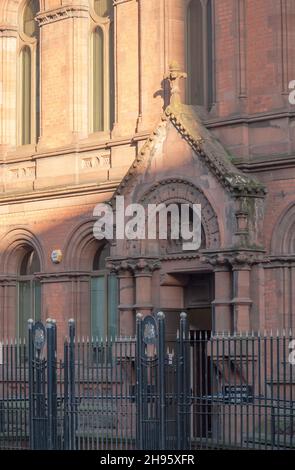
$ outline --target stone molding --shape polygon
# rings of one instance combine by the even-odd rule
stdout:
[[[63,7],[43,12],[37,15],[36,19],[38,22],[40,27],[44,26],[44,25],[52,23],[70,18],[89,18],[89,7],[85,5],[69,5]]]
[[[17,38],[18,34],[18,31],[17,26],[6,24],[0,24],[0,37],[7,38]]]

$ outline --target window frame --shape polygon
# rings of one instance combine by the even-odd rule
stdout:
[[[41,116],[40,107],[41,83],[40,78],[38,80],[37,73],[37,66],[38,62],[37,58],[37,54],[41,52],[39,51],[40,37],[40,30],[39,25],[39,37],[29,36],[24,32],[23,21],[26,5],[27,7],[28,0],[23,2],[18,19],[18,29],[19,33],[18,35],[17,58],[18,56],[17,65],[17,77],[18,81],[17,94],[17,145],[24,147],[35,146],[40,133],[40,122],[37,122],[37,103],[39,103],[39,121]],[[22,105],[23,95],[22,76],[23,70],[21,56],[22,56],[22,52],[25,47],[30,48],[31,58],[31,72],[30,76],[31,82],[31,94],[30,99],[31,103],[30,116],[31,120],[30,125],[30,143],[23,143],[23,109]],[[39,69],[40,67],[40,56],[39,58]],[[39,98],[36,97],[39,93]],[[39,77],[40,77],[40,69],[39,71]],[[37,91],[37,84],[39,89]],[[39,9],[40,7],[40,1],[39,3]]]
[[[25,253],[20,261],[16,280],[17,282],[17,305],[16,312],[17,316],[16,323],[17,337],[20,337],[21,331],[23,326],[25,330],[25,326],[21,324],[23,320],[21,317],[21,307],[20,309],[21,296],[20,287],[22,283],[26,283],[29,287],[30,291],[30,303],[31,313],[30,317],[35,321],[37,320],[41,320],[42,314],[42,283],[38,277],[39,271],[33,273],[27,274],[21,274],[21,270],[25,257],[31,252],[35,252],[35,254],[38,258],[40,266],[40,258],[36,250],[28,248],[27,253]],[[39,291],[40,298],[38,319],[36,315],[37,313],[36,296],[36,281],[38,281],[40,288],[40,293]],[[30,257],[28,257],[28,262],[31,262]]]
[[[102,270],[96,270],[91,272],[90,277],[90,333],[90,337],[96,339],[96,338],[100,341],[101,339],[105,340],[106,337],[109,338],[110,319],[109,316],[109,308],[110,304],[109,299],[109,280],[112,275],[106,268]],[[104,292],[105,296],[104,303],[104,315],[103,322],[105,329],[103,333],[103,337],[98,339],[95,334],[94,336],[92,327],[93,323],[92,294],[93,296],[92,285],[92,280],[98,278],[104,278]],[[119,293],[117,287],[116,292],[116,302],[119,306]],[[118,330],[119,323],[118,316],[117,314],[116,323],[116,333]]]
[[[196,0],[186,0],[185,27],[185,46],[186,52],[185,54],[186,68],[188,72],[188,77],[186,85],[186,91],[187,103],[191,105],[197,105],[205,107],[209,112],[214,105],[216,100],[215,83],[215,19],[215,9],[214,0],[197,0],[200,2],[202,10],[202,22],[203,38],[202,42],[203,64],[203,86],[204,88],[203,105],[191,103],[191,78],[189,72],[191,57],[189,27],[189,10],[191,3]],[[209,20],[209,3],[211,10],[211,30],[210,32],[208,26]],[[209,34],[212,41],[211,47],[209,43]],[[209,67],[211,67],[211,76],[209,81],[210,70],[209,72]],[[209,64],[209,54],[211,59]]]
[[[111,46],[111,25],[114,29],[114,7],[110,16],[101,17],[94,11],[94,2],[92,1],[90,5],[90,23],[89,46],[90,55],[89,66],[89,118],[89,133],[111,133],[114,123],[110,123],[112,115],[115,122],[115,113],[113,108],[115,107],[115,88],[114,84],[115,66],[115,60],[113,62],[113,80],[111,80]],[[94,130],[94,85],[93,81],[94,73],[94,66],[93,35],[97,28],[101,28],[103,36],[103,80],[103,130]],[[115,59],[115,40],[113,41],[113,54]],[[111,82],[113,85],[113,91],[111,89]],[[111,99],[112,92],[113,94],[113,99]]]

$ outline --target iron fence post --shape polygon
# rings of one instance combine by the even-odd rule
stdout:
[[[69,413],[68,400],[69,396],[68,379],[69,381],[68,372],[68,366],[69,368],[68,359],[68,341],[69,340],[65,339],[64,344],[64,365],[63,363],[64,371],[64,388],[63,392],[64,408],[64,439],[63,446],[64,450],[68,450],[69,448]]]
[[[53,448],[57,450],[57,331],[56,322],[57,321],[53,320],[52,325],[53,325],[52,332],[52,341],[53,345],[52,352],[52,362],[53,394],[53,407],[52,411],[53,421]]]
[[[137,411],[136,418],[136,426],[137,448],[139,450],[143,450],[143,424],[142,405],[143,407],[142,398],[143,387],[142,368],[142,314],[138,313],[136,316],[136,407]]]
[[[76,435],[76,409],[75,386],[75,321],[71,318],[68,323],[69,327],[69,384],[70,406],[70,424],[69,422],[70,437],[69,442],[70,446],[70,450],[75,450],[76,444],[75,433]]]
[[[159,425],[160,423],[159,432],[159,438],[160,450],[166,450],[166,414],[165,405],[166,407],[165,398],[165,316],[163,312],[159,312],[157,315],[158,323],[158,358],[159,362],[158,369],[159,396]]]
[[[53,450],[53,386],[52,367],[53,369],[52,362],[52,352],[53,344],[52,332],[53,332],[51,319],[47,319],[46,324],[47,349],[47,393],[48,423],[48,429],[47,446],[49,450]]]
[[[33,418],[34,408],[34,372],[33,363],[34,359],[33,354],[34,353],[33,346],[33,337],[32,332],[33,324],[33,320],[29,318],[28,323],[28,361],[29,365],[28,369],[29,392],[28,390],[29,398],[29,445],[31,450],[34,450],[34,422]]]

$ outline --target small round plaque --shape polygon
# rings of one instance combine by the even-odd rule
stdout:
[[[54,264],[58,264],[61,263],[62,259],[62,251],[59,249],[55,249],[57,250],[53,250],[51,254],[51,259]]]
[[[46,338],[46,330],[44,326],[41,322],[36,322],[34,326],[33,327],[32,333],[33,335],[33,343],[37,351],[41,352],[44,346]]]
[[[157,338],[157,326],[155,318],[153,316],[149,315],[149,316],[145,317],[143,321],[143,340],[146,345],[151,344],[156,344]]]

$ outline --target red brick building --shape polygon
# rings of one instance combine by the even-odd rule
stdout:
[[[290,0],[2,0],[0,6],[0,310],[0,336],[22,335],[28,318],[56,318],[60,329],[66,328],[66,319],[74,317],[82,335],[133,334],[136,312],[148,313],[162,310],[166,312],[169,332],[175,330],[175,318],[181,309],[188,312],[192,329],[217,331],[283,329],[294,327],[295,258],[294,229],[295,220],[294,125],[295,108],[289,101],[289,82],[295,78],[295,3]],[[197,252],[184,253],[176,244],[118,241],[105,246],[93,237],[93,209],[97,203],[110,200],[114,194],[123,194],[128,202],[151,202],[198,203],[202,205],[203,225],[202,248]],[[175,65],[169,70],[170,61],[179,62],[179,71]],[[179,78],[183,70],[189,74],[187,80]],[[169,78],[172,86],[172,95],[170,103]]]

